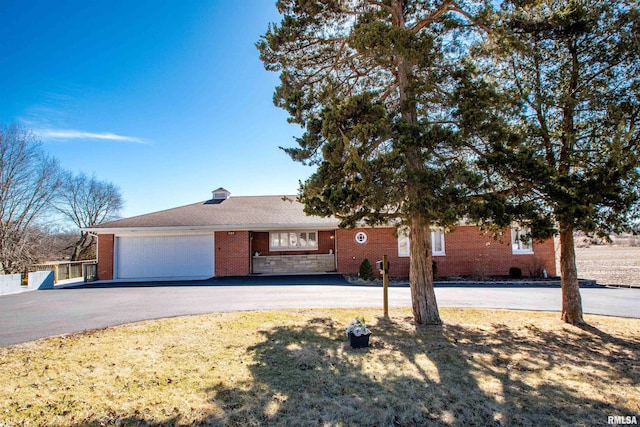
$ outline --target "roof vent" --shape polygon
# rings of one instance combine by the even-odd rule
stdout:
[[[213,197],[213,200],[225,200],[229,197],[231,193],[225,189],[221,187],[212,192]]]

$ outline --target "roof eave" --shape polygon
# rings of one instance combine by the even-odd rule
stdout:
[[[192,231],[196,232],[211,231],[253,231],[298,230],[316,230],[321,231],[330,230],[334,230],[338,228],[338,221],[334,224],[303,223],[299,224],[233,224],[197,226],[192,225],[178,226],[150,226],[146,227],[142,226],[134,227],[104,227],[106,228],[97,227],[83,228],[82,231],[89,232],[95,234],[120,234],[146,232],[156,233],[161,232],[169,232]]]

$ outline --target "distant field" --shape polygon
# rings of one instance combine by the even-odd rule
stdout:
[[[600,284],[607,284],[630,285],[640,287],[640,247],[599,245],[589,246],[591,247],[576,248],[577,264],[579,278],[594,279]]]

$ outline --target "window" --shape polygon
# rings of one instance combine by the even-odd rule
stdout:
[[[433,255],[438,255],[443,256],[445,255],[444,240],[444,231],[440,229],[431,231],[431,240]]]
[[[354,238],[355,238],[356,243],[360,244],[364,244],[367,242],[368,238],[367,234],[366,233],[361,231],[356,233]]]
[[[280,232],[270,232],[270,250],[274,251],[297,250],[317,250],[318,248],[317,231],[298,231],[286,232],[282,231]]]
[[[410,255],[409,244],[409,237],[408,235],[409,231],[407,228],[398,229],[398,255],[401,257],[407,257]]]
[[[444,230],[440,229],[433,229],[431,232],[431,236],[432,254],[435,256],[445,256]],[[406,257],[410,256],[410,251],[409,232],[408,228],[398,229],[398,256],[402,257]]]
[[[533,250],[531,238],[531,230],[528,228],[515,225],[511,227],[511,232],[512,254],[529,254],[533,253]]]
[[[227,199],[230,195],[230,192],[229,192],[223,188],[219,188],[213,191],[213,200],[223,200]]]

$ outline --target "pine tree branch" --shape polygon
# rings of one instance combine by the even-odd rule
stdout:
[[[434,22],[440,17],[450,11],[456,10],[455,0],[447,0],[434,12],[427,17],[417,22],[410,28],[413,33],[417,33],[424,28]]]
[[[390,13],[392,12],[392,8],[388,5],[376,0],[367,0],[367,4],[368,3],[372,5],[377,6],[388,11]]]

